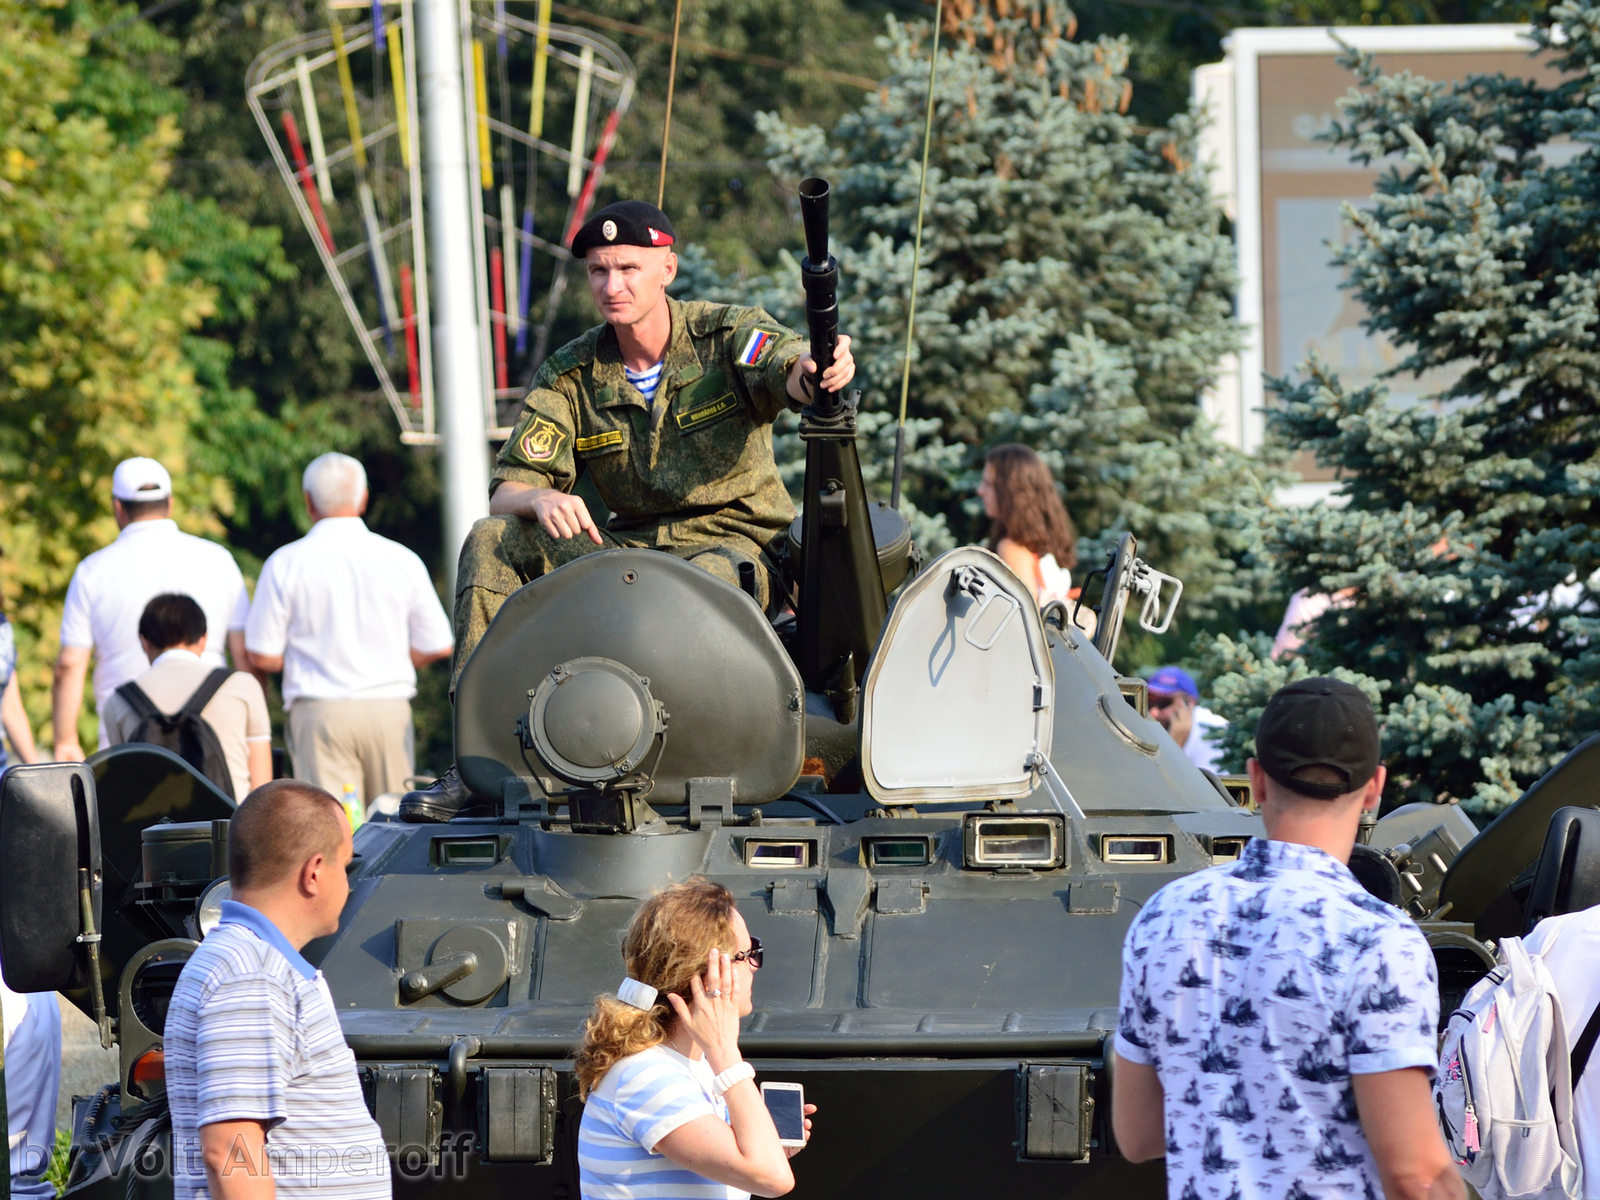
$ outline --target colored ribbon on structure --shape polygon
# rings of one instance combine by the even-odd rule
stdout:
[[[615,138],[620,114],[616,108],[609,115],[589,174],[567,230],[563,237],[562,245],[570,249],[573,238],[586,219],[598,184],[603,175],[605,163]]]
[[[390,354],[395,353],[392,332],[397,322],[393,289],[386,255],[383,248],[372,189],[363,177],[359,183],[359,194],[362,217],[367,239],[372,270],[383,326],[386,348]]]
[[[496,390],[506,390],[508,386],[506,331],[506,308],[504,300],[504,259],[500,247],[490,249],[491,319],[493,337],[495,375]]]
[[[389,64],[394,100],[402,166],[409,171],[411,163],[410,128],[402,44],[403,25],[397,25],[393,35],[388,41]]]
[[[516,346],[518,355],[526,353],[529,328],[529,316],[532,290],[533,236],[535,225],[534,202],[536,178],[536,148],[529,147],[528,178],[522,221],[523,238],[520,249],[518,304],[519,323]],[[542,139],[549,36],[552,0],[540,0],[535,44],[529,130],[532,137]]]
[[[371,0],[371,21],[375,48],[380,52],[385,49],[386,35],[385,23],[382,8],[382,0]]]
[[[332,204],[334,199],[321,126],[308,64],[302,54],[296,58],[296,70],[302,103],[305,113],[312,158],[322,199],[327,204]]]
[[[354,156],[357,167],[363,170],[367,167],[367,157],[362,137],[360,121],[350,64],[346,50],[342,27],[336,19],[331,24],[337,67]]]
[[[489,125],[485,56],[482,42],[474,38],[473,45],[474,88],[481,186],[485,190],[492,190],[494,185],[492,153]]]
[[[409,263],[402,260],[399,267],[402,306],[408,375],[408,387],[411,405],[414,410],[421,407],[420,371],[414,298],[414,283]]]
[[[592,79],[594,55],[592,47],[584,46],[580,54],[579,73],[576,91],[567,186],[568,196],[578,196],[583,178],[583,163]]]
[[[286,108],[282,112],[282,122],[295,166],[297,176],[319,231],[330,254],[335,252],[333,238],[316,188],[312,182],[311,173],[293,113]]]

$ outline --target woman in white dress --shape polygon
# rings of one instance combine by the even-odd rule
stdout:
[[[750,1068],[738,1048],[739,1019],[752,1011],[751,988],[764,951],[758,939],[752,937],[727,888],[698,876],[667,888],[644,901],[631,921],[622,946],[627,975],[615,994],[598,996],[574,1062],[580,1090],[586,1101],[578,1143],[581,1194],[584,1200],[745,1200],[751,1195],[782,1196],[794,1187],[788,1158],[799,1149],[782,1147]]]
[[[1071,570],[1077,565],[1076,533],[1047,464],[1030,447],[1014,443],[997,446],[988,453],[978,494],[992,523],[988,545],[1032,589],[1041,607],[1057,599],[1072,608],[1078,594],[1072,583]],[[1088,609],[1083,609],[1078,623],[1092,630],[1093,616]]]

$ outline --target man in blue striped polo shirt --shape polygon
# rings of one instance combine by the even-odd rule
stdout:
[[[279,1195],[335,1200],[391,1200],[390,1167],[380,1131],[365,1106],[353,1055],[346,1045],[327,984],[298,951],[313,938],[334,933],[349,890],[345,871],[352,856],[351,832],[341,806],[329,793],[303,782],[282,779],[257,788],[239,807],[230,825],[229,866],[233,899],[224,903],[221,921],[186,964],[170,1000],[165,1033],[167,1093],[171,1109],[175,1200],[275,1200]]]

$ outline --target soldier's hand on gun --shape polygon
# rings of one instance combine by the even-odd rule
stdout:
[[[585,533],[597,545],[603,544],[601,535],[581,497],[551,488],[538,488],[533,490],[529,502],[533,514],[552,537],[571,538]]]
[[[841,334],[837,340],[833,364],[822,374],[821,385],[825,391],[838,392],[844,389],[853,379],[855,368],[854,360],[850,350],[852,338]],[[791,370],[787,384],[787,392],[796,399],[808,403],[813,399],[813,387],[815,383],[816,362],[810,352],[801,355]]]

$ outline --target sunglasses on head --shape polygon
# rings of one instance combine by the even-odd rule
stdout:
[[[764,949],[761,940],[752,935],[750,939],[751,944],[748,949],[736,952],[731,956],[732,962],[747,961],[752,969],[760,969],[763,964]]]

